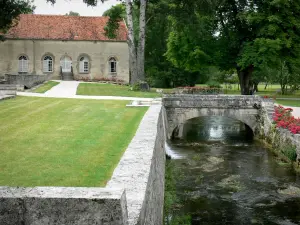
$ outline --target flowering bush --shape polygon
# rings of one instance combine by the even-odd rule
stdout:
[[[177,87],[176,89],[176,93],[183,94],[201,94],[206,95],[213,94],[211,95],[217,94],[221,94],[223,91],[223,89],[219,88],[200,87],[194,86],[196,87],[190,87],[186,86],[188,87]]]
[[[280,127],[286,129],[287,129],[294,134],[300,134],[300,118],[296,118],[290,113],[294,110],[290,108],[285,108],[282,106],[275,106],[275,112],[273,116],[273,119],[276,125],[276,127]]]

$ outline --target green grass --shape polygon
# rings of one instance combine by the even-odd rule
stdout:
[[[282,98],[300,98],[300,91],[295,91],[297,92],[293,94],[281,95],[280,92],[280,85],[278,84],[272,84],[268,85],[266,89],[264,84],[259,84],[258,87],[259,92],[254,93],[257,95],[264,96],[266,95],[271,97]],[[225,92],[225,94],[231,94],[240,95],[240,91],[237,84],[232,84],[230,89],[229,86],[229,85],[222,84],[222,88],[226,89]],[[195,86],[200,86],[207,87],[207,85],[205,84],[198,84]]]
[[[0,186],[78,186],[91,187],[104,186],[110,178],[122,155],[134,135],[147,107],[125,107],[127,101],[110,101],[67,99],[37,98],[30,97],[19,97],[0,102]]]
[[[300,107],[300,100],[276,100],[276,101],[278,104],[287,106]]]
[[[155,89],[153,89],[149,92],[133,91],[129,90],[130,86],[124,86],[111,84],[107,84],[87,83],[80,83],[78,88],[77,91],[77,95],[81,95],[100,96],[118,96],[133,97],[137,97],[152,98],[161,97],[161,93],[156,93]]]
[[[35,93],[44,93],[49,90],[53,87],[59,84],[59,82],[53,81],[48,81],[36,89],[32,91]]]

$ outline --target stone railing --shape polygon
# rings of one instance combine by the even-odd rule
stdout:
[[[163,104],[166,108],[170,107],[177,108],[220,108],[218,109],[225,108],[236,108],[240,109],[259,108],[264,100],[259,96],[250,96],[228,95],[198,95],[176,94],[169,94],[163,95]]]

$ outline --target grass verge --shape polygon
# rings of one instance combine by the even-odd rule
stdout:
[[[35,93],[44,93],[49,90],[53,87],[59,84],[59,82],[53,81],[48,81],[33,91]]]
[[[107,84],[87,83],[80,83],[77,90],[77,95],[101,96],[116,96],[133,97],[137,97],[152,98],[161,97],[161,93],[156,93],[155,89],[154,89],[149,92],[133,91],[129,90],[129,86],[124,86],[111,84]]]
[[[278,104],[287,106],[300,107],[300,100],[276,100],[276,101]]]
[[[127,101],[110,101],[67,99],[37,98],[30,97],[17,97],[17,98],[0,102],[0,186],[70,186],[93,187],[104,186],[110,178],[122,155],[133,137],[142,118],[147,109],[146,107],[125,107]]]

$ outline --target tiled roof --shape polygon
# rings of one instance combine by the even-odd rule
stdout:
[[[109,17],[93,17],[73,16],[51,15],[21,14],[17,25],[10,29],[5,36],[8,38],[19,39],[34,39],[57,40],[94,40],[106,41],[110,40],[117,41],[127,41],[127,29],[125,23],[121,22],[118,30],[116,39],[110,39],[105,36],[104,28]]]

